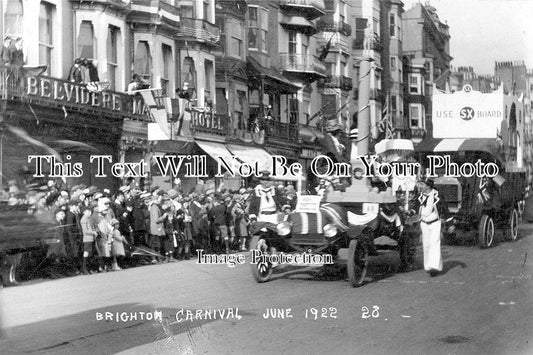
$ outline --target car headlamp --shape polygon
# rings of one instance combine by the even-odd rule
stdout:
[[[282,221],[284,222],[279,223],[276,227],[277,234],[280,236],[285,236],[289,234],[290,232],[290,223],[286,221]]]
[[[329,238],[334,237],[336,234],[337,236],[338,231],[336,226],[332,224],[326,224],[323,228],[324,235]]]

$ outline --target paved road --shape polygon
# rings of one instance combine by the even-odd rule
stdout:
[[[533,224],[521,225],[519,240],[513,243],[505,242],[485,251],[473,246],[447,246],[443,248],[445,271],[440,277],[430,278],[421,270],[398,274],[391,272],[398,260],[397,253],[390,252],[372,259],[369,283],[355,290],[341,277],[325,277],[315,268],[298,269],[286,267],[280,270],[272,282],[257,284],[252,278],[247,264],[231,268],[225,266],[199,265],[192,261],[141,267],[117,272],[30,283],[0,290],[0,320],[3,326],[3,337],[0,341],[0,354],[23,353],[95,354],[121,353],[126,354],[327,354],[533,354],[533,291],[532,287],[533,251]],[[176,313],[182,310],[220,310],[238,307],[239,318],[176,322]],[[138,319],[124,322],[97,320],[97,313],[136,312]],[[266,308],[291,309],[292,318],[278,319],[262,319]],[[141,312],[160,312],[162,321],[140,320]],[[318,319],[313,319],[313,308],[319,310]],[[363,307],[368,307],[368,318],[364,318]]]

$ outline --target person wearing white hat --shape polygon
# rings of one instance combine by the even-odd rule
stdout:
[[[440,200],[438,195],[438,191],[434,189],[433,179],[427,179],[419,183],[421,193],[419,197],[420,205],[420,226],[422,234],[422,238],[424,261],[424,268],[432,278],[443,270],[443,264],[441,252],[441,219],[445,216],[440,216],[437,205]]]

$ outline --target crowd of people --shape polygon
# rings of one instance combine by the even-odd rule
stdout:
[[[137,265],[185,260],[195,256],[198,248],[210,253],[229,253],[247,250],[248,228],[258,215],[269,214],[266,210],[261,212],[255,200],[273,197],[272,210],[290,212],[296,206],[296,192],[292,185],[274,184],[267,178],[262,178],[254,188],[242,188],[237,191],[211,189],[201,192],[184,193],[177,188],[165,190],[156,185],[142,191],[133,181],[113,191],[92,186],[79,185],[68,188],[61,182],[49,181],[47,185],[22,190],[13,180],[8,188],[0,193],[0,199],[9,205],[28,205],[28,213],[34,214],[47,213],[53,215],[55,226],[47,229],[53,236],[47,252],[47,263],[56,273],[85,274],[115,270]]]

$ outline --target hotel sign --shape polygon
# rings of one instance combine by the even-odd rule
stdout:
[[[60,102],[66,106],[76,107],[89,106],[96,109],[102,109],[145,116],[148,115],[148,110],[142,100],[126,94],[110,91],[93,92],[88,90],[85,84],[78,83],[47,77],[38,77],[30,76],[26,78],[26,95]]]

